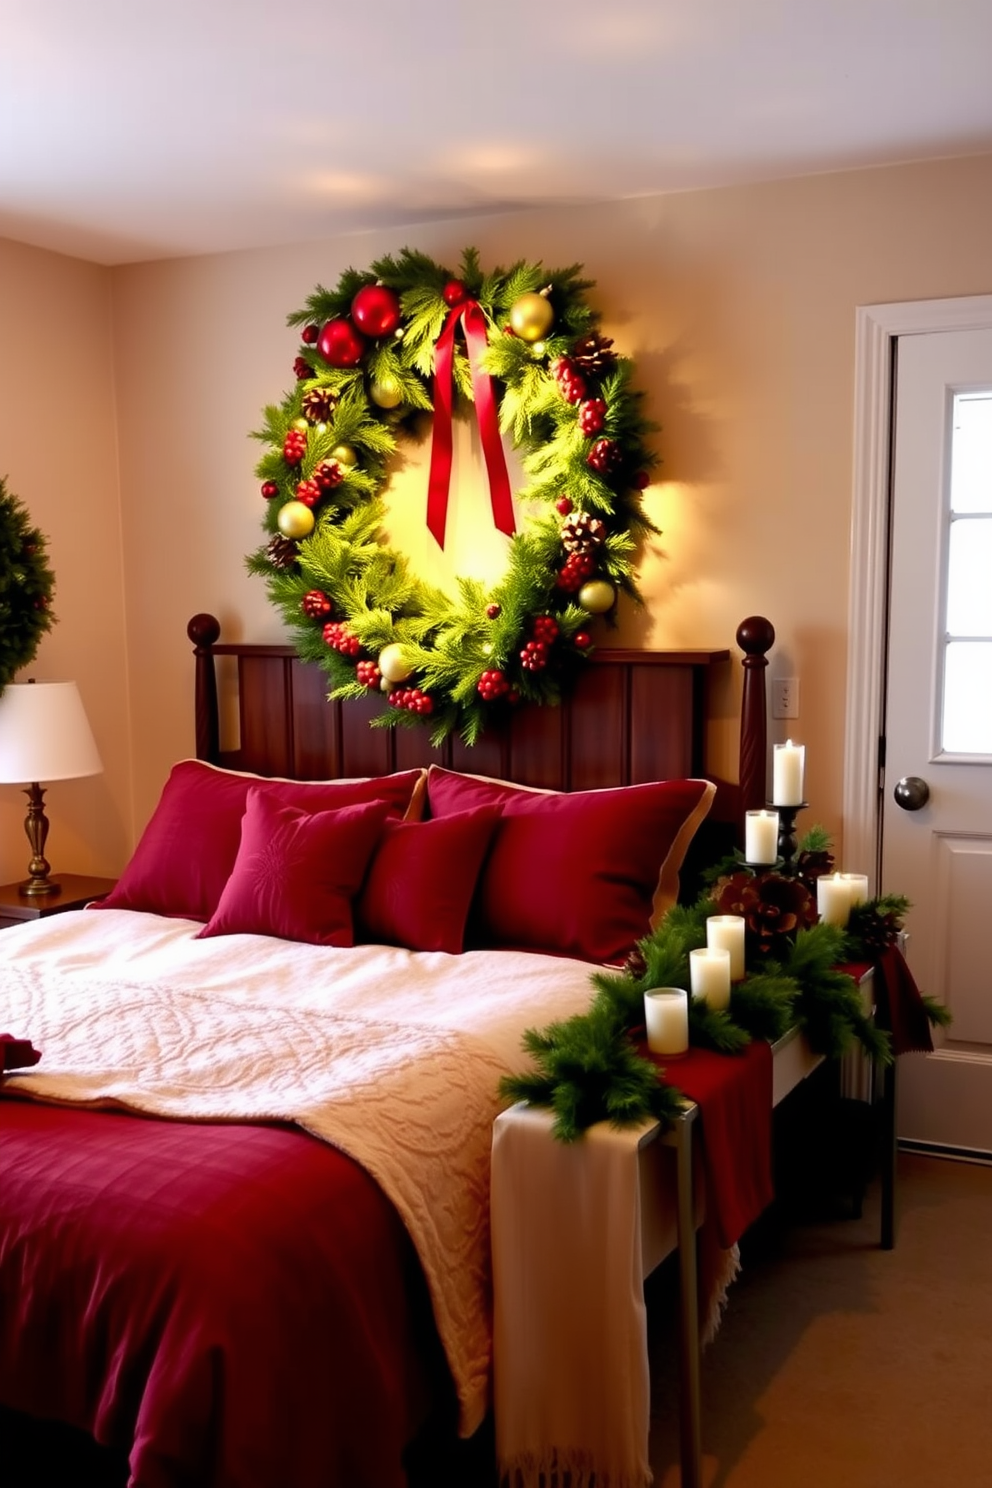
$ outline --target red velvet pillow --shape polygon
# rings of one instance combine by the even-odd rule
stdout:
[[[411,950],[462,953],[466,922],[481,867],[501,813],[500,806],[487,806],[424,822],[387,822],[355,911],[357,940],[399,945]]]
[[[368,801],[385,801],[391,816],[421,815],[423,772],[417,769],[365,780],[329,782],[297,782],[223,770],[197,760],[186,760],[174,765],[157,806],[115,889],[100,904],[100,908],[141,910],[168,916],[207,921],[216,909],[238,853],[246,797],[250,788],[262,790],[278,804],[316,812]]]
[[[484,945],[543,950],[598,962],[621,960],[677,899],[679,869],[691,838],[711,806],[716,787],[704,780],[674,780],[611,789],[566,793],[534,791],[503,782],[465,775],[432,766],[428,773],[428,800],[432,818],[489,804],[502,804],[502,813],[480,880],[469,930],[470,939]]]
[[[254,787],[248,790],[238,853],[214,915],[195,938],[241,933],[257,934],[320,945],[350,946],[354,943],[352,905],[378,841],[389,809],[385,802],[369,802],[311,814],[291,806],[279,804],[268,792]]]

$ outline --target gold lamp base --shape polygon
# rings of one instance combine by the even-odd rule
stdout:
[[[50,878],[50,864],[44,856],[44,849],[49,829],[49,824],[44,808],[44,789],[38,783],[24,789],[28,798],[28,812],[25,822],[25,829],[32,851],[32,858],[28,866],[29,878],[19,886],[19,893],[27,897],[38,897],[59,892],[61,886]]]

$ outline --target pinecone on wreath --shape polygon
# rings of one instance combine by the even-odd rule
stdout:
[[[617,359],[616,354],[612,351],[613,339],[595,333],[591,333],[576,341],[570,353],[572,363],[585,375],[600,377],[615,366]]]
[[[326,423],[330,420],[337,400],[336,394],[329,388],[322,387],[309,390],[303,396],[301,403],[301,412],[310,424]]]
[[[604,543],[606,536],[606,527],[602,520],[584,512],[577,512],[570,516],[562,526],[561,533],[563,547],[570,553],[588,554],[593,553]]]
[[[266,553],[270,561],[278,568],[290,568],[296,562],[298,555],[297,544],[292,540],[285,537],[280,534],[275,534],[267,544]]]

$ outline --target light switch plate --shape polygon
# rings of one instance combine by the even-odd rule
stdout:
[[[777,720],[795,719],[799,717],[799,678],[773,678],[771,683],[772,699],[772,717]]]

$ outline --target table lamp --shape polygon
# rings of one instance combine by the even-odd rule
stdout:
[[[29,803],[25,829],[32,851],[28,880],[19,886],[22,895],[37,896],[58,892],[60,885],[49,877],[50,866],[43,853],[50,825],[44,810],[44,788],[37,782],[65,780],[101,773],[103,768],[76,682],[32,682],[8,684],[0,697],[0,783],[25,783]]]

